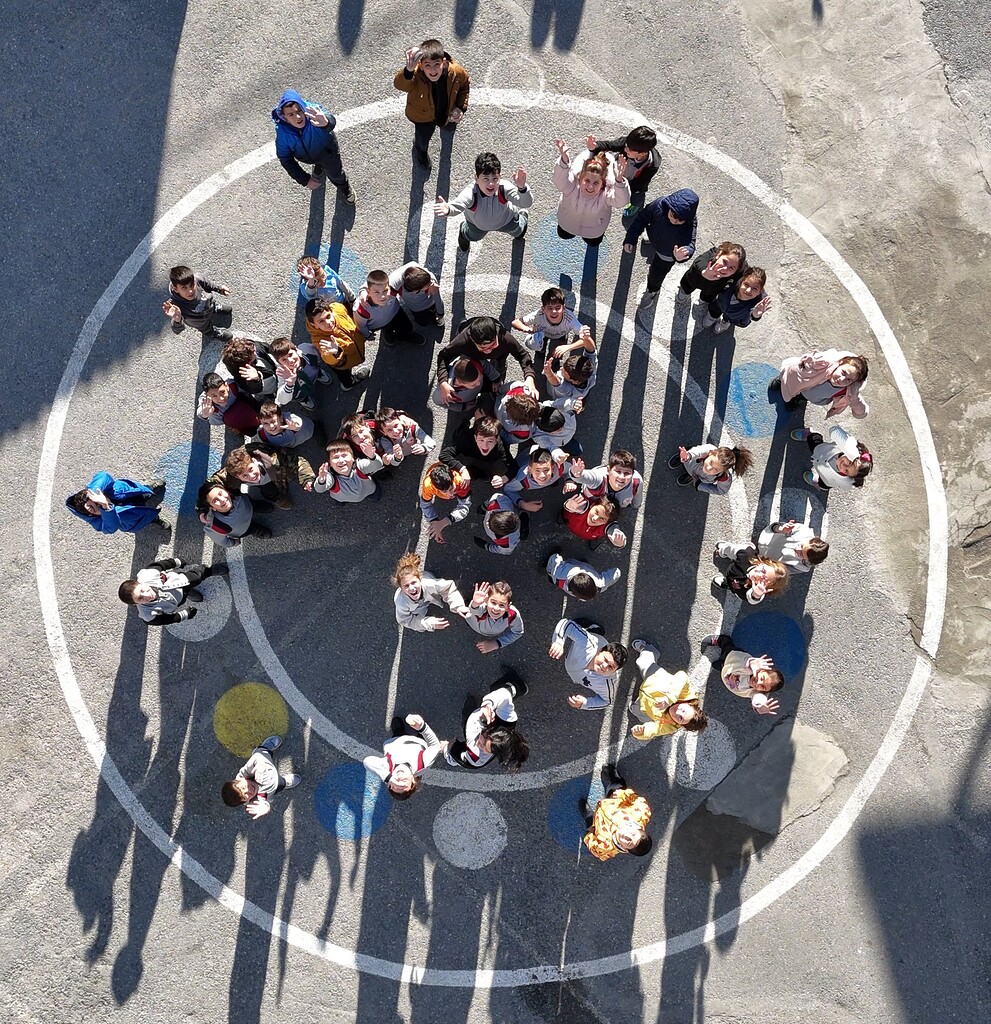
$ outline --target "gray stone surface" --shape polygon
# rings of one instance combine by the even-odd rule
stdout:
[[[778,835],[795,821],[816,811],[835,789],[836,783],[849,770],[849,760],[842,748],[831,736],[789,718],[776,726],[711,793],[704,806],[713,814],[731,816],[762,832]]]
[[[643,3],[639,0],[402,4],[392,0],[260,5],[242,0],[55,5],[12,0],[3,11],[0,181],[7,217],[0,241],[5,387],[0,452],[5,497],[0,536],[7,582],[0,667],[5,713],[0,841],[0,1006],[17,1024],[327,1021],[343,1024],[459,1024],[784,1022],[910,1024],[991,1020],[989,870],[991,731],[989,706],[991,438],[988,259],[987,4],[979,0],[848,0]],[[42,437],[58,380],[87,315],[113,275],[160,214],[199,181],[272,137],[267,113],[283,84],[294,83],[340,112],[388,96],[403,47],[432,33],[444,39],[482,85],[547,90],[627,105],[717,146],[755,171],[822,231],[863,278],[898,336],[932,426],[950,507],[948,612],[934,680],[889,769],[846,837],[814,872],[755,917],[643,967],[557,984],[474,990],[399,983],[309,954],[217,902],[145,839],[95,768],[53,672],[34,583],[32,501]],[[510,851],[491,869],[458,873],[432,852],[432,812],[453,793],[431,785],[370,840],[348,845],[313,827],[314,788],[324,772],[345,760],[294,714],[286,754],[305,780],[258,829],[218,807],[216,785],[236,760],[216,744],[210,718],[218,696],[238,681],[264,677],[235,620],[201,646],[134,627],[112,590],[157,550],[69,530],[57,504],[51,522],[66,640],[98,733],[150,816],[237,894],[326,940],[418,967],[505,967],[588,959],[698,931],[777,880],[818,838],[825,812],[799,819],[774,839],[700,811],[674,830],[686,793],[668,788],[654,743],[627,750],[623,769],[653,800],[655,851],[647,863],[592,865],[553,845],[544,792],[505,802]],[[684,155],[667,152],[657,188],[702,185],[704,231],[741,232],[767,264],[777,305],[763,330],[747,330],[717,365],[774,360],[783,344],[848,344],[872,355],[870,437],[880,457],[876,474],[855,503],[828,496],[832,552],[806,595],[795,586],[778,606],[802,621],[810,667],[782,693],[783,707],[805,724],[841,739],[852,764],[830,804],[848,799],[902,700],[920,626],[929,539],[915,444],[880,352],[846,297],[804,248],[742,193]],[[244,324],[274,336],[294,323],[286,267],[307,242],[343,238],[367,260],[399,261],[409,203],[408,126],[400,116],[341,139],[360,193],[356,218],[294,190],[275,165],[262,169],[192,216],[141,271],[101,334],[75,400],[57,471],[57,496],[100,463],[147,465],[189,430],[198,345],[170,338],[159,313],[164,272],[181,258],[231,275]],[[386,576],[397,542],[302,495],[276,542],[249,555],[255,597],[278,651],[310,696],[364,741],[380,740],[389,699],[424,702],[453,733],[464,688],[489,681],[493,667],[459,634],[443,660],[423,636],[407,643],[397,666]],[[712,503],[702,525],[663,486],[649,499],[639,585],[628,576],[598,605],[608,628],[657,636],[671,668],[685,664],[720,620],[704,559],[727,520]],[[525,715],[537,758],[548,764],[595,749],[601,719],[560,708],[564,684],[543,655],[554,608],[527,609],[530,645],[520,663],[536,677]],[[610,341],[610,376],[640,388],[629,400],[600,381],[589,423],[643,427],[644,447],[669,444],[697,422],[640,354]],[[603,128],[578,116],[550,125],[538,107],[475,113],[459,132],[458,180],[469,148],[489,143],[529,163],[549,212],[550,136]],[[714,684],[706,703],[745,754],[769,726]],[[632,309],[644,264],[618,274],[616,253],[603,262],[597,298]],[[328,635],[342,639],[358,677],[341,679],[322,656]],[[510,246],[487,241],[473,272],[505,270]],[[477,568],[451,543],[430,557],[467,574]],[[299,601],[298,553],[324,570]],[[187,521],[177,532],[178,553],[195,556],[200,535]],[[417,540],[412,504],[393,523],[399,540]],[[331,617],[362,604],[363,634]],[[468,307],[499,306],[504,295],[468,295]],[[328,426],[344,411],[337,395],[320,409]],[[539,583],[539,566],[526,566],[521,594]],[[689,370],[710,377],[701,349]],[[762,481],[747,478],[753,508]]]

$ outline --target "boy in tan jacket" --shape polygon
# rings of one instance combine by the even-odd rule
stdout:
[[[467,110],[470,87],[470,78],[467,70],[451,58],[439,40],[427,39],[418,46],[405,50],[406,64],[394,77],[394,87],[407,94],[406,116],[414,125],[413,159],[429,174],[432,166],[428,153],[428,145],[438,126],[453,131]]]

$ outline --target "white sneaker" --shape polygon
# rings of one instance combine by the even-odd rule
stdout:
[[[660,654],[659,649],[645,640],[639,638],[632,641],[631,646],[636,653],[649,653],[659,659]]]
[[[300,784],[301,779],[298,774],[288,774],[281,777],[285,784],[284,788],[289,789],[294,788]]]

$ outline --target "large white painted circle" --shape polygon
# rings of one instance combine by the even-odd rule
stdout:
[[[841,809],[820,838],[793,865],[737,907],[699,928],[611,956],[565,964],[494,970],[447,970],[394,962],[352,951],[321,939],[269,913],[225,885],[178,845],[146,810],[112,761],[79,689],[67,647],[56,594],[50,532],[55,469],[71,398],[104,321],[152,252],[186,218],[219,191],[275,157],[271,142],[236,160],[192,190],[161,217],[121,267],[85,321],[54,397],[41,455],[33,521],[33,534],[40,602],[50,650],[63,694],[89,753],[107,784],[143,833],[182,871],[223,905],[279,938],[335,964],[399,981],[451,987],[512,987],[603,975],[663,959],[708,941],[754,917],[813,871],[844,838],[901,746],[930,675],[929,661],[920,654],[899,706],[875,757]],[[945,496],[931,431],[920,396],[898,342],[867,286],[812,224],[752,172],[718,149],[667,126],[657,126],[658,142],[706,162],[746,189],[812,249],[843,285],[862,312],[887,361],[913,431],[923,469],[929,526],[929,554],[924,621],[920,645],[930,658],[936,655],[945,609],[948,532]],[[583,115],[595,121],[632,127],[650,121],[641,113],[607,103],[540,92],[541,110]],[[398,97],[360,107],[339,115],[339,131],[400,114],[403,104]],[[479,106],[520,107],[535,102],[534,94],[504,89],[478,89],[472,97]]]

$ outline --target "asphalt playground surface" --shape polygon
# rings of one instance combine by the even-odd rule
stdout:
[[[238,2],[42,10],[15,3],[1,63],[8,99],[0,174],[11,215],[1,243],[9,389],[2,432],[5,502],[4,700],[0,992],[10,1020],[468,1022],[986,1021],[991,1015],[987,895],[991,821],[988,802],[991,465],[986,227],[991,209],[987,10],[974,3],[663,4],[459,3],[434,9],[352,2],[267,9]],[[231,286],[235,325],[262,337],[305,336],[293,270],[303,251],[328,257],[351,282],[417,257],[440,276],[448,321],[421,349],[368,345],[372,375],[363,391],[324,390],[315,416],[329,433],[355,408],[402,406],[441,442],[450,425],[429,402],[435,350],[463,315],[522,316],[559,283],[599,344],[599,380],[578,428],[588,466],[620,445],[638,454],[647,489],[639,516],[623,513],[629,548],[588,557],[624,577],[590,608],[563,599],[542,570],[551,549],[577,554],[546,501],[528,540],[506,560],[474,548],[475,515],[428,545],[415,500],[422,459],[398,466],[380,504],[349,507],[297,490],[295,508],[268,517],[276,536],[229,554],[230,578],[209,581],[207,610],[178,628],[148,630],[116,598],[117,583],[162,554],[220,562],[192,513],[190,496],[234,444],[194,416],[198,377],[217,362],[219,347],[170,332],[161,311],[170,266],[182,261]],[[653,309],[638,311],[647,259],[624,253],[617,216],[595,260],[556,236],[552,138],[615,137],[644,120],[659,128],[663,164],[650,195],[690,186],[701,195],[699,247],[737,238],[767,272],[774,305],[762,323],[716,338],[676,296],[673,271]],[[594,615],[612,639],[650,638],[666,666],[708,682],[704,737],[639,743],[628,736],[633,659],[606,714],[568,709],[571,682],[546,651],[560,615]],[[442,737],[456,737],[465,695],[481,693],[510,663],[532,686],[518,707],[533,753],[520,775],[433,768],[413,801],[393,804],[365,774],[360,757],[379,748],[393,713],[420,712]],[[871,357],[867,421],[840,420],[870,444],[878,466],[862,491],[827,495],[802,483],[807,450],[787,437],[802,420],[768,398],[766,386],[784,355],[836,345]],[[485,657],[468,627],[399,636],[388,576],[403,550],[420,550],[430,571],[461,583],[507,578],[527,631],[515,646]],[[757,609],[712,594],[712,547],[790,515],[813,522],[832,544],[827,563]],[[436,34],[473,75],[472,108],[425,178],[408,166],[412,130],[390,85],[405,47]],[[358,207],[295,187],[272,157],[269,109],[289,85],[333,110]],[[527,169],[535,199],[525,246],[497,234],[459,254],[456,221],[433,220],[430,202],[458,193],[483,148]],[[61,502],[97,471],[165,478],[174,534],[100,537],[68,515]],[[614,759],[653,807],[654,854],[599,864],[580,850],[579,796],[597,797],[598,768]],[[758,717],[710,676],[698,641],[723,630],[753,653],[770,652],[788,677],[778,718]],[[268,732],[285,732],[280,758],[303,782],[258,823],[220,803],[219,786]],[[752,448],[756,467],[727,500],[676,487],[667,456],[711,436]],[[765,830],[705,805],[754,753],[784,736],[783,785],[746,793]],[[827,765],[807,742],[813,734],[837,756]]]

